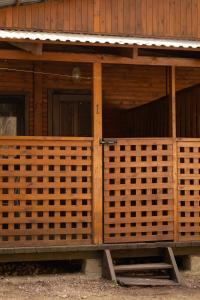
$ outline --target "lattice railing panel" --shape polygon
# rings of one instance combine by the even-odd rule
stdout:
[[[46,245],[91,244],[92,230],[92,169],[92,143],[91,139],[73,139],[69,140],[62,138],[46,138],[19,137],[13,138],[0,139],[0,247],[12,247],[23,246]]]
[[[172,174],[173,176],[173,146],[171,141],[167,139],[139,139],[118,139],[116,145],[105,145],[104,150],[104,241],[107,243],[151,241],[173,240],[173,221],[174,211]]]
[[[193,241],[200,240],[200,140],[195,140],[191,139],[190,141],[186,140],[179,141],[177,144],[178,150],[178,225],[179,241]]]

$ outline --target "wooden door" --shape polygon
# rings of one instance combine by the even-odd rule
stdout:
[[[174,202],[173,193],[174,189],[173,176],[173,144],[171,138],[156,138],[149,139],[120,138],[116,140],[116,144],[104,144],[104,243],[140,242],[169,241],[174,239]]]
[[[91,104],[89,95],[53,95],[51,107],[52,107],[51,112],[49,116],[50,128],[50,134],[54,136],[68,136],[87,137],[91,136]]]

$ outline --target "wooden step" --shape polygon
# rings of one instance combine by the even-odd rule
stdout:
[[[125,286],[175,286],[180,285],[172,280],[164,279],[144,278],[130,277],[117,277],[117,281],[120,285]]]
[[[179,285],[181,281],[178,268],[176,262],[173,251],[170,247],[163,248],[163,255],[159,256],[159,258],[164,260],[164,262],[158,263],[131,264],[129,265],[118,265],[114,266],[112,257],[109,249],[104,249],[103,264],[103,271],[104,269],[103,275],[104,277],[125,286],[132,286],[136,285],[141,286],[164,286]],[[143,271],[144,277],[134,276],[136,272],[140,272],[138,271]],[[151,272],[156,270],[166,270],[166,272],[161,272],[157,273]],[[122,273],[126,273],[130,272],[129,276],[125,277]],[[116,276],[117,273],[121,276]]]
[[[157,270],[163,270],[172,269],[173,267],[172,265],[165,263],[147,263],[143,264],[139,264],[123,265],[118,265],[114,266],[114,269],[116,273],[128,272],[135,271],[140,271]]]

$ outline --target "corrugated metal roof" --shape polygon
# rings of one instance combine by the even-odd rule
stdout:
[[[0,30],[0,39],[14,39],[36,41],[34,40],[43,41],[48,41],[71,42],[89,43],[93,44],[95,43],[104,44],[140,46],[156,46],[160,47],[163,46],[169,48],[169,47],[180,48],[194,48],[192,49],[200,48],[200,41],[186,40],[159,39],[153,38],[128,37],[97,35],[79,34],[61,33],[38,32],[28,31],[22,31],[4,30]]]
[[[44,0],[0,0],[0,8],[1,8],[9,6],[18,5],[25,4],[29,4],[37,2],[40,2]]]

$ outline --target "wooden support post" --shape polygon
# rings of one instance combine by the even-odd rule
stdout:
[[[92,108],[93,114],[93,240],[94,244],[101,244],[103,241],[103,196],[102,185],[103,181],[102,174],[102,145],[100,145],[100,138],[102,138],[102,65],[99,63],[93,63],[93,104]]]
[[[169,125],[169,133],[172,138],[173,142],[173,185],[174,205],[174,241],[178,241],[178,159],[177,150],[176,131],[177,133],[176,126],[176,75],[176,70],[174,66],[173,66],[169,68],[170,75],[169,73],[170,96],[169,115],[170,116]]]
[[[42,131],[43,125],[43,117],[42,104],[43,100],[42,87],[42,75],[37,73],[37,72],[41,71],[39,64],[35,64],[37,65],[34,65],[33,69],[35,73],[33,75],[33,84],[34,110],[34,135],[39,136],[40,136],[44,133]]]
[[[170,114],[169,127],[170,131],[169,133],[172,138],[173,136],[173,139],[176,139],[176,88],[175,67],[173,66],[169,68],[169,72],[170,72],[169,76],[170,94],[170,111],[169,109]]]

